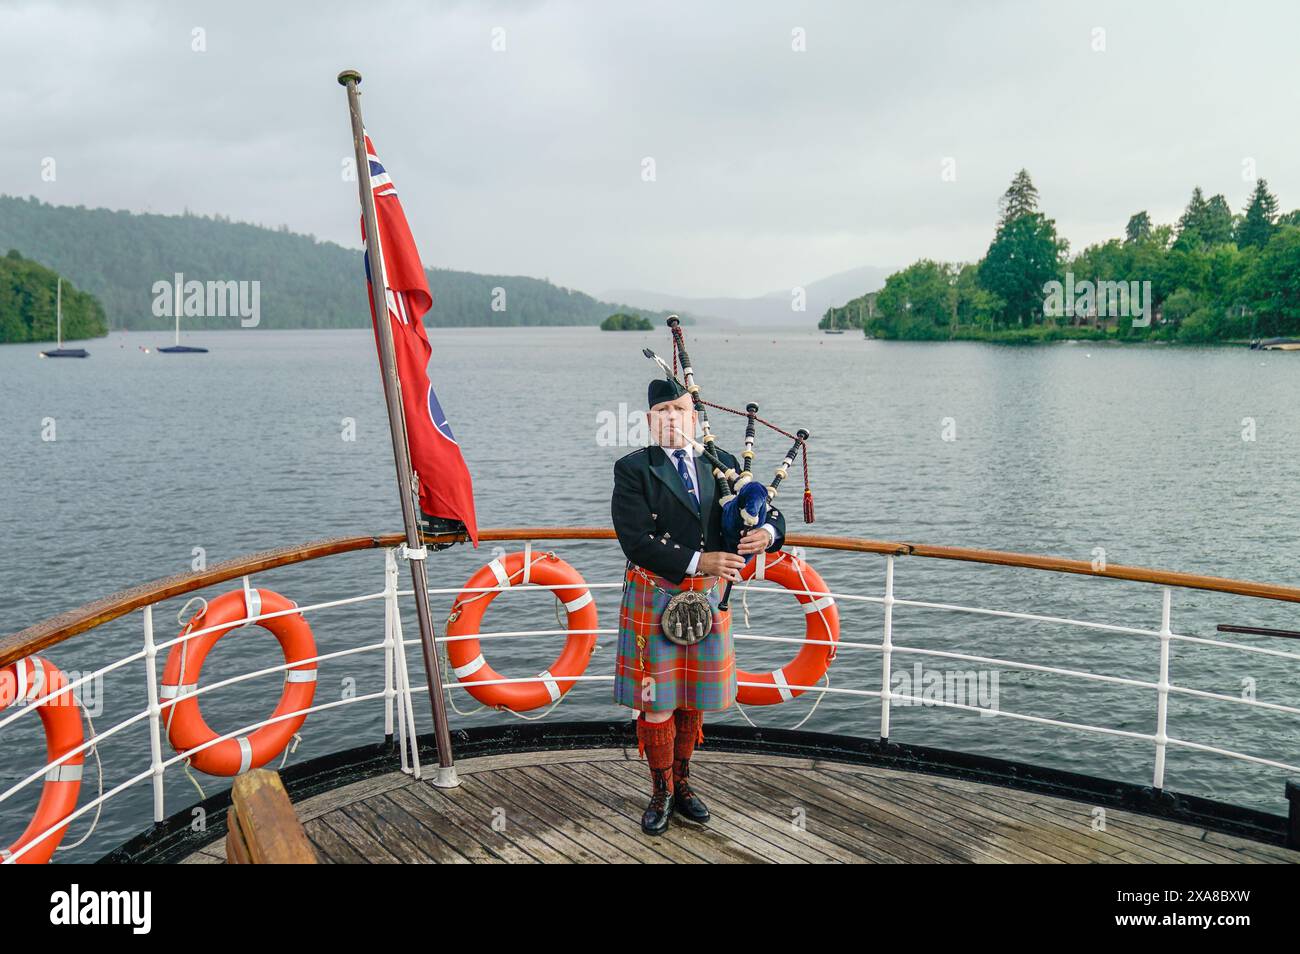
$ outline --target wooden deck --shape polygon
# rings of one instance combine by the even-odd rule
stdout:
[[[1105,811],[1105,831],[1095,831],[1094,805],[959,780],[817,760],[698,751],[692,764],[695,789],[710,807],[714,819],[702,827],[675,817],[666,835],[643,836],[638,823],[649,794],[649,773],[634,749],[525,753],[466,760],[457,764],[462,786],[447,791],[397,772],[358,782],[300,802],[296,808],[322,860],[340,863],[685,862],[1280,863],[1300,861],[1300,853],[1112,808]],[[185,859],[185,863],[219,863],[225,858],[219,840]]]

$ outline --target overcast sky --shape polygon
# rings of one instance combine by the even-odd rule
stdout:
[[[1193,185],[1224,194],[1236,212],[1251,191],[1242,164],[1250,159],[1287,209],[1300,207],[1300,72],[1295,51],[1300,4],[1246,2],[925,4],[842,2],[271,3],[5,2],[0,3],[0,191],[58,203],[174,213],[190,208],[357,245],[356,185],[340,175],[351,144],[339,69],[360,69],[366,123],[399,191],[426,264],[498,274],[529,274],[590,292],[633,287],[686,295],[752,296],[862,265],[899,265],[921,257],[973,261],[988,247],[999,196],[1018,167],[1030,169],[1046,211],[1074,248],[1121,233],[1129,213],[1146,207],[1157,222],[1176,219]],[[43,158],[56,159],[56,181],[41,180]],[[642,179],[645,158],[654,159],[655,182]],[[806,51],[791,49],[796,28],[806,37]]]

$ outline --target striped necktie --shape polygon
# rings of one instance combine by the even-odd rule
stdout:
[[[699,497],[691,477],[685,461],[686,450],[682,449],[678,449],[674,453],[677,463],[677,468],[679,473],[688,492],[695,498],[698,509],[700,504]]]

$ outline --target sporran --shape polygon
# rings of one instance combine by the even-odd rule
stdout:
[[[696,590],[687,590],[675,594],[667,604],[661,618],[661,628],[664,634],[671,642],[684,646],[694,645],[708,636],[712,628],[712,610],[706,593]]]

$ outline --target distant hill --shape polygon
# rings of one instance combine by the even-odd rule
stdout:
[[[54,271],[11,250],[0,258],[0,343],[56,341],[56,313],[59,275]],[[101,337],[108,333],[103,307],[93,296],[76,288],[65,278],[62,289],[63,335],[65,341]]]
[[[882,288],[886,277],[897,269],[872,266],[863,266],[823,278],[804,286],[806,297],[806,309],[800,313],[791,310],[791,289],[776,290],[755,298],[699,298],[677,297],[649,291],[618,290],[604,292],[603,297],[622,300],[635,300],[648,307],[667,309],[680,308],[690,312],[702,323],[732,326],[761,327],[816,327],[829,308],[841,306],[846,302]]]
[[[182,272],[186,281],[260,281],[260,324],[264,329],[368,327],[369,317],[361,252],[309,236],[211,217],[192,215],[169,216],[45,204],[33,198],[0,197],[0,255],[10,248],[54,268],[100,301],[111,329],[155,329],[171,325],[171,319],[153,315],[153,284]],[[661,320],[669,314],[617,302],[602,302],[589,295],[530,277],[487,275],[429,267],[428,273],[435,304],[424,320],[428,326],[597,325],[613,312],[630,312]],[[237,319],[209,318],[207,327],[238,326]],[[497,288],[504,289],[505,311],[492,310]]]

